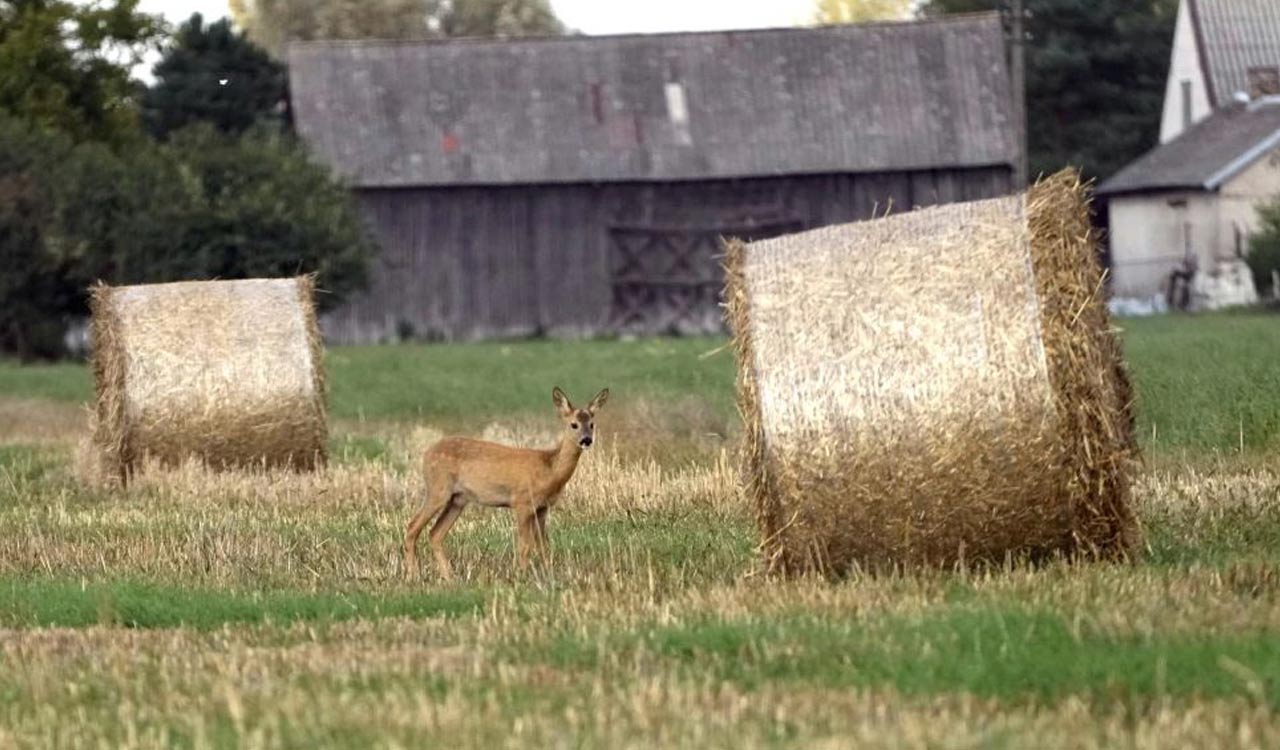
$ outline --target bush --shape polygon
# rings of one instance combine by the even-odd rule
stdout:
[[[27,358],[55,356],[62,352],[62,335],[69,319],[86,314],[86,287],[97,279],[120,285],[184,280],[317,274],[322,309],[331,308],[365,285],[375,247],[346,190],[322,167],[312,162],[296,139],[275,130],[253,130],[239,137],[226,135],[207,125],[177,131],[166,144],[142,142],[117,151],[96,142],[72,146],[55,136],[42,135],[11,122],[0,122],[0,255],[8,261],[0,269],[0,350]]]
[[[44,232],[51,210],[51,198],[40,179],[42,165],[67,146],[56,137],[40,135],[14,122],[0,119],[0,258],[5,259],[0,265],[0,351],[10,352],[25,360],[56,357],[61,351],[65,308],[75,292],[66,281],[63,266],[46,245]]]
[[[377,249],[347,190],[332,178],[327,168],[314,163],[296,138],[269,128],[255,129],[238,138],[223,135],[209,126],[196,126],[174,134],[165,149],[193,181],[198,203],[174,229],[182,234],[176,249],[186,260],[185,278],[283,276],[306,272],[317,272],[320,287],[327,292],[318,299],[321,309],[330,309],[367,284],[368,268]]]
[[[1272,278],[1273,271],[1280,271],[1280,197],[1259,209],[1260,229],[1251,239],[1247,261],[1251,269],[1260,294],[1265,298],[1270,298],[1274,294]]]
[[[275,277],[315,272],[325,293],[317,302],[329,309],[365,285],[374,246],[346,190],[323,168],[313,163],[295,138],[269,129],[257,129],[238,137],[224,134],[206,124],[175,132],[166,144],[148,144],[117,158],[100,146],[80,146],[56,172],[58,245],[64,254],[78,258],[76,283],[83,287],[97,279],[126,284],[219,278]]]
[[[195,270],[175,241],[198,199],[198,188],[183,174],[182,165],[163,150],[145,142],[118,154],[99,144],[79,144],[49,171],[50,190],[54,197],[53,215],[46,231],[48,245],[58,256],[68,259],[68,280],[81,290],[100,278],[113,283],[140,283],[189,277]],[[87,311],[78,305],[68,312],[81,315]]]

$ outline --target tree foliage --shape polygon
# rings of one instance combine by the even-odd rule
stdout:
[[[56,244],[62,256],[75,258],[84,284],[91,277],[118,283],[143,283],[193,279],[283,276],[315,271],[328,292],[321,305],[328,308],[364,284],[373,246],[346,189],[310,158],[297,139],[270,129],[254,129],[239,137],[225,135],[206,123],[173,133],[167,143],[139,148],[118,158],[96,146],[80,146],[54,173]]]
[[[867,22],[872,21],[905,19],[909,17],[913,6],[913,0],[817,0],[813,18],[817,23],[833,24]]]
[[[54,161],[70,144],[63,139],[34,132],[26,124],[0,117],[0,259],[0,351],[15,353],[25,359],[55,356],[61,349],[62,321],[56,313],[67,306],[74,293],[57,258],[45,244],[43,231],[51,212],[51,199],[40,179],[44,166]]]
[[[159,28],[159,22],[136,11],[137,0],[80,5],[62,0],[0,0],[0,259],[0,351],[30,358],[61,355],[63,333],[71,318],[86,314],[86,288],[96,279],[119,284],[318,273],[324,309],[363,286],[375,247],[345,187],[311,159],[300,142],[271,120],[284,93],[284,71],[224,23],[206,27],[198,16],[183,26],[158,67],[158,84],[143,96],[128,72]],[[139,129],[137,98],[145,100],[148,126],[165,141],[148,140]]]
[[[180,27],[154,70],[156,81],[141,98],[144,123],[153,136],[164,137],[173,131],[197,122],[208,122],[224,133],[241,133],[258,123],[267,122],[281,124],[286,120],[287,76],[284,68],[244,35],[234,30],[227,18],[207,26],[197,13]]]
[[[263,128],[234,139],[205,126],[176,133],[166,148],[168,158],[177,163],[191,199],[187,216],[176,222],[174,243],[185,262],[168,273],[185,278],[222,278],[290,275],[305,272],[318,273],[320,287],[329,292],[318,301],[322,309],[330,308],[364,286],[375,246],[345,187],[333,178],[327,168],[312,161],[304,147],[292,136]]]
[[[160,19],[137,12],[138,0],[116,0],[107,6],[98,1],[87,5],[61,0],[0,0],[0,112],[45,128],[63,131],[77,140],[98,140],[118,145],[137,135],[137,115],[133,100],[136,92],[128,71],[162,30]]]
[[[1025,0],[1026,15],[1027,105],[1028,146],[1031,178],[1071,165],[1080,167],[1087,177],[1107,177],[1156,144],[1178,0]],[[926,15],[1001,9],[1008,18],[1009,0],[928,0],[921,11]]]
[[[453,37],[486,37],[490,36],[509,37],[565,34],[567,30],[556,16],[548,0],[455,0],[451,3],[435,0],[431,5],[431,25],[443,35]]]
[[[230,0],[230,8],[237,23],[251,38],[278,58],[283,58],[289,41],[368,38],[391,39],[406,39],[421,38],[429,34],[425,0]]]
[[[345,188],[311,160],[295,138],[276,129],[256,128],[234,137],[205,124],[174,132],[165,143],[141,141],[117,151],[95,142],[77,144],[10,122],[0,122],[0,253],[19,262],[0,265],[0,349],[28,358],[58,354],[67,318],[85,314],[85,288],[96,279],[122,284],[198,279],[279,276],[315,271],[326,294],[318,302],[327,310],[364,285],[375,247]]]
[[[1273,286],[1273,272],[1280,272],[1280,196],[1259,209],[1260,229],[1251,239],[1247,261],[1253,274],[1256,286],[1262,296],[1269,297],[1277,292]]]
[[[282,57],[289,41],[374,38],[385,39],[412,39],[465,36],[512,36],[562,34],[565,29],[552,10],[549,0],[229,0],[236,23],[275,56]]]

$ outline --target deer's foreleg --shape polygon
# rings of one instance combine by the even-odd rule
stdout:
[[[517,555],[518,567],[522,570],[527,569],[531,549],[537,545],[537,516],[536,509],[528,502],[513,502],[512,508],[515,519],[517,539]]]
[[[549,539],[547,529],[547,522],[550,508],[545,506],[537,509],[535,513],[535,527],[536,541],[540,556],[544,562],[548,561],[550,552],[549,545]]]

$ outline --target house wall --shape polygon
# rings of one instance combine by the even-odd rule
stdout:
[[[1257,209],[1263,204],[1280,198],[1280,147],[1256,161],[1220,189],[1220,220],[1219,254],[1234,254],[1235,235],[1237,230],[1246,237],[1245,243],[1247,253],[1247,236],[1259,230],[1259,218]]]
[[[1207,240],[1208,225],[1212,223],[1210,206],[1197,192],[1168,192],[1151,195],[1114,196],[1108,203],[1112,290],[1113,296],[1147,298],[1164,292],[1169,274],[1183,262],[1188,248],[1201,247]]]
[[[1213,110],[1209,97],[1189,6],[1189,0],[1181,0],[1176,23],[1174,41],[1164,100],[1160,133],[1160,142],[1165,143],[1177,137],[1184,129],[1183,81],[1190,82],[1192,123],[1198,122],[1211,114]]]
[[[1000,166],[964,170],[797,176],[697,182],[425,188],[357,191],[359,202],[382,248],[368,291],[323,317],[322,326],[329,341],[350,343],[394,340],[405,337],[456,340],[537,335],[580,336],[613,332],[614,286],[611,265],[611,227],[696,227],[702,230],[781,222],[802,229],[863,219],[885,211],[1004,195],[1010,191],[1011,169]],[[719,265],[709,250],[688,269],[691,282],[710,273],[719,274]]]
[[[1249,235],[1257,231],[1259,222],[1257,211],[1259,205],[1280,195],[1280,148],[1256,162],[1222,187],[1218,192],[1178,191],[1113,197],[1109,202],[1110,242],[1112,257],[1113,294],[1120,297],[1145,297],[1164,292],[1169,274],[1182,263],[1187,248],[1197,255],[1200,269],[1211,270],[1220,260],[1228,260],[1247,253]]]

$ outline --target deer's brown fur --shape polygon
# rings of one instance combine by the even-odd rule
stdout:
[[[418,538],[427,524],[435,519],[428,535],[441,576],[446,579],[452,578],[452,568],[443,548],[443,541],[466,506],[472,503],[493,507],[511,508],[515,520],[520,568],[527,567],[530,552],[536,550],[543,559],[548,555],[547,515],[576,469],[582,451],[594,442],[594,415],[607,399],[608,389],[602,390],[585,409],[575,408],[559,387],[553,389],[553,400],[565,429],[556,447],[544,450],[516,448],[485,441],[456,437],[443,439],[429,448],[424,455],[427,489],[425,503],[408,524],[404,543],[406,574],[415,578],[419,567],[416,551]]]

